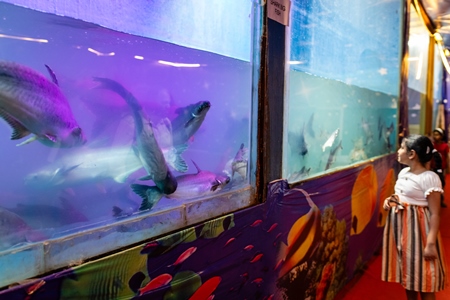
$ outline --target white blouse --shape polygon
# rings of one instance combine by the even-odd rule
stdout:
[[[399,197],[401,202],[405,202],[411,204],[411,205],[426,206],[428,205],[427,196],[432,192],[436,192],[443,193],[442,184],[439,177],[435,172],[431,171],[426,171],[419,174],[414,174],[410,172],[410,167],[406,167],[399,172],[397,180],[395,186],[395,192]]]

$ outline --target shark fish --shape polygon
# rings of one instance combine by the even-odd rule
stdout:
[[[24,179],[25,185],[34,188],[45,189],[51,187],[57,187],[66,188],[84,184],[95,183],[111,179],[120,183],[124,183],[130,175],[143,167],[143,164],[131,147],[122,146],[112,148],[108,147],[104,148],[84,149],[63,157],[51,164],[47,165],[40,169],[27,175]]]
[[[309,176],[309,174],[311,170],[311,168],[306,168],[304,165],[300,170],[293,173],[288,176],[288,182],[294,182],[299,181]]]
[[[211,106],[210,101],[200,101],[196,103],[185,107],[179,108],[174,112],[178,115],[172,121],[173,145],[176,146],[186,144],[197,131],[200,127],[204,120]]]
[[[293,153],[300,154],[303,158],[308,152],[308,146],[305,139],[305,125],[304,125],[299,133],[289,132],[288,133],[288,142]]]
[[[342,141],[341,139],[336,147],[331,149],[330,152],[325,169],[326,170],[328,170],[334,162],[336,157],[337,151],[340,149],[342,149]]]
[[[56,78],[48,66],[46,66],[52,78],[53,82],[31,68],[12,62],[0,61],[0,117],[4,119],[11,127],[13,131],[11,138],[13,140],[17,140],[32,134],[34,135],[17,146],[23,145],[31,142],[37,140],[47,146],[54,147],[73,147],[83,145],[86,141],[83,132],[74,117],[72,111],[66,98],[58,86]]]
[[[322,146],[322,151],[324,152],[327,148],[332,147],[333,144],[340,131],[339,128],[333,132],[327,140]]]
[[[176,177],[178,184],[178,186],[175,192],[169,195],[164,196],[170,199],[175,199],[184,200],[206,196],[215,193],[223,188],[224,186],[230,182],[230,177],[223,175],[219,175],[209,171],[202,170],[193,162],[198,172],[194,174],[187,174]],[[143,199],[140,210],[151,209],[164,195],[157,188],[139,184],[132,184],[131,186],[134,192],[139,195]]]
[[[158,144],[154,134],[153,127],[137,99],[119,83],[111,79],[94,77],[94,80],[100,83],[99,88],[102,88],[114,91],[122,97],[128,105],[132,111],[135,124],[135,146],[136,152],[144,167],[148,175],[140,179],[143,180],[153,180],[158,189],[163,193],[167,195],[173,193],[177,188],[177,181],[170,171],[167,165],[162,151]]]

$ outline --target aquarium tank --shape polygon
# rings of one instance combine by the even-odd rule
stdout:
[[[253,203],[255,149],[253,128],[258,76],[258,43],[260,31],[260,5],[251,1],[215,1],[197,0],[180,3],[176,1],[123,1],[119,3],[104,1],[58,1],[13,1],[0,1],[0,163],[4,172],[0,184],[0,287],[63,267],[80,263],[87,259],[248,206]]]
[[[402,41],[402,3],[396,2],[364,1],[304,1],[294,0],[292,4],[289,32],[289,50],[287,56],[287,81],[285,111],[285,126],[283,152],[283,177],[292,183],[339,170],[396,151],[397,143],[398,108]]]

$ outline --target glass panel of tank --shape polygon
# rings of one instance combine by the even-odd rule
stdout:
[[[211,41],[190,41],[183,34],[182,46],[175,44],[180,37],[163,30],[161,23],[170,26],[170,16],[164,16],[152,39],[111,30],[91,23],[32,10],[0,2],[0,138],[1,152],[0,161],[4,175],[0,181],[0,265],[7,263],[10,269],[21,269],[19,275],[28,277],[96,255],[247,206],[251,201],[249,158],[254,71],[251,44],[253,13],[252,3],[234,5],[234,9],[245,9],[247,27],[234,34],[236,44],[244,37],[251,38],[240,46],[226,45],[217,46]],[[27,265],[37,270],[26,273],[20,266],[26,246],[34,247],[32,256],[28,255]],[[201,18],[180,9],[172,11],[184,16],[184,22],[201,22]],[[3,274],[0,279],[1,286],[15,275]],[[154,1],[155,11],[164,1]],[[221,29],[219,19],[212,29]]]
[[[400,70],[402,1],[381,2],[372,0],[363,2],[326,0],[327,1],[292,1],[290,29],[290,51],[288,55],[288,76],[287,101],[285,111],[287,127],[284,138],[283,175],[290,182],[294,182],[343,168],[377,156],[384,155],[396,151],[397,112],[399,90]]]

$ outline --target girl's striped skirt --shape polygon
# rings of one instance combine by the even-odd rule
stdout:
[[[426,237],[429,230],[430,213],[428,207],[424,207],[412,205],[405,205],[405,209],[399,210],[396,214],[395,209],[391,209],[387,218],[383,236],[382,279],[384,281],[401,283],[404,288],[408,290],[420,292],[437,292],[444,289],[447,282],[445,256],[441,240],[439,233],[436,243],[438,254],[438,259],[425,261],[423,257],[423,252],[426,242]]]

